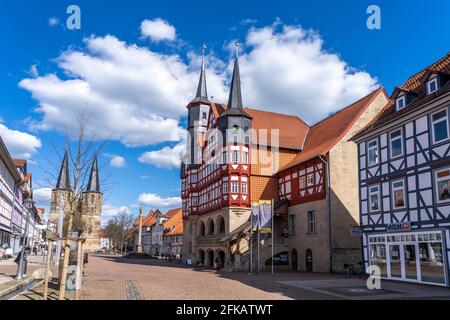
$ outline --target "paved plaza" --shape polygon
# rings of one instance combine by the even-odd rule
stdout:
[[[421,299],[450,299],[450,288],[420,285],[388,281],[382,281],[380,290],[368,290],[365,284],[365,279],[359,278],[350,278],[345,276],[314,273],[293,273],[289,272],[273,274],[267,273],[262,273],[258,275],[249,275],[245,273],[234,273],[194,268],[155,259],[128,259],[120,256],[106,255],[90,255],[82,288],[81,298],[85,300],[234,300],[309,300],[313,299],[326,300],[336,300]],[[19,300],[42,300],[42,287],[38,286],[27,292],[15,298]],[[49,299],[56,299],[58,286],[56,282],[50,283]],[[3,264],[0,268],[0,273],[11,273],[14,269]],[[39,261],[31,263],[32,270],[39,266]],[[67,299],[73,299],[73,292],[68,292]]]

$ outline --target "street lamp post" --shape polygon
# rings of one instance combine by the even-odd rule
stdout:
[[[25,245],[25,241],[27,237],[28,233],[28,228],[31,211],[34,203],[32,199],[30,197],[25,199],[24,204],[25,208],[27,212],[25,228],[24,236],[22,238],[22,245],[20,255],[18,271],[17,273],[16,280],[20,280],[23,278],[24,266]]]

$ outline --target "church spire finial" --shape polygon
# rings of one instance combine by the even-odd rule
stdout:
[[[205,62],[205,58],[206,46],[204,43],[202,46],[202,56],[201,71],[197,90],[196,95],[193,101],[191,102],[200,102],[209,103],[207,91],[206,81]]]
[[[237,41],[235,45],[236,47],[236,59],[240,58],[239,57],[239,51],[240,43],[238,42]]]

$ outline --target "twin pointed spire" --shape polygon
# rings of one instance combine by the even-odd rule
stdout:
[[[68,167],[68,153],[67,149],[66,149],[60,170],[56,186],[56,189],[65,190],[70,190],[69,165]]]
[[[66,149],[60,170],[55,190],[71,190],[70,182],[69,169],[68,157],[68,153],[67,149]],[[85,192],[96,192],[100,193],[100,189],[99,176],[97,156],[95,156],[92,167],[90,173],[88,184]]]

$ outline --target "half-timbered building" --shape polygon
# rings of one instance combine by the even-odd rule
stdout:
[[[251,202],[261,200],[278,200],[278,181],[275,174],[278,169],[291,161],[302,148],[309,126],[297,117],[243,107],[240,82],[238,59],[235,60],[228,104],[210,102],[207,95],[205,70],[203,63],[196,97],[188,106],[188,129],[190,136],[187,147],[187,154],[181,166],[182,190],[181,194],[184,223],[183,256],[196,264],[219,268],[228,267],[235,270],[248,270],[248,234]],[[280,238],[285,229],[286,219],[275,219],[276,239]],[[270,250],[267,245],[262,244],[261,257],[261,266],[269,257]],[[286,244],[283,240],[275,241],[275,253],[287,251]]]
[[[449,286],[450,222],[450,129],[449,125],[450,89],[450,53],[438,61],[409,78],[402,86],[395,89],[390,98],[390,103],[377,118],[352,139],[358,144],[360,215],[363,232],[363,242],[364,264],[367,271],[370,265],[378,265],[382,278]]]
[[[279,183],[279,198],[286,202],[284,210],[288,217],[289,252],[292,270],[323,272],[344,272],[351,266],[361,263],[360,238],[351,235],[351,229],[359,225],[358,196],[358,172],[356,160],[357,154],[357,147],[355,143],[349,140],[353,135],[374,119],[379,112],[387,105],[388,98],[383,88],[379,88],[365,97],[330,116],[310,127],[302,151],[297,154],[294,159],[284,166],[277,174]]]

